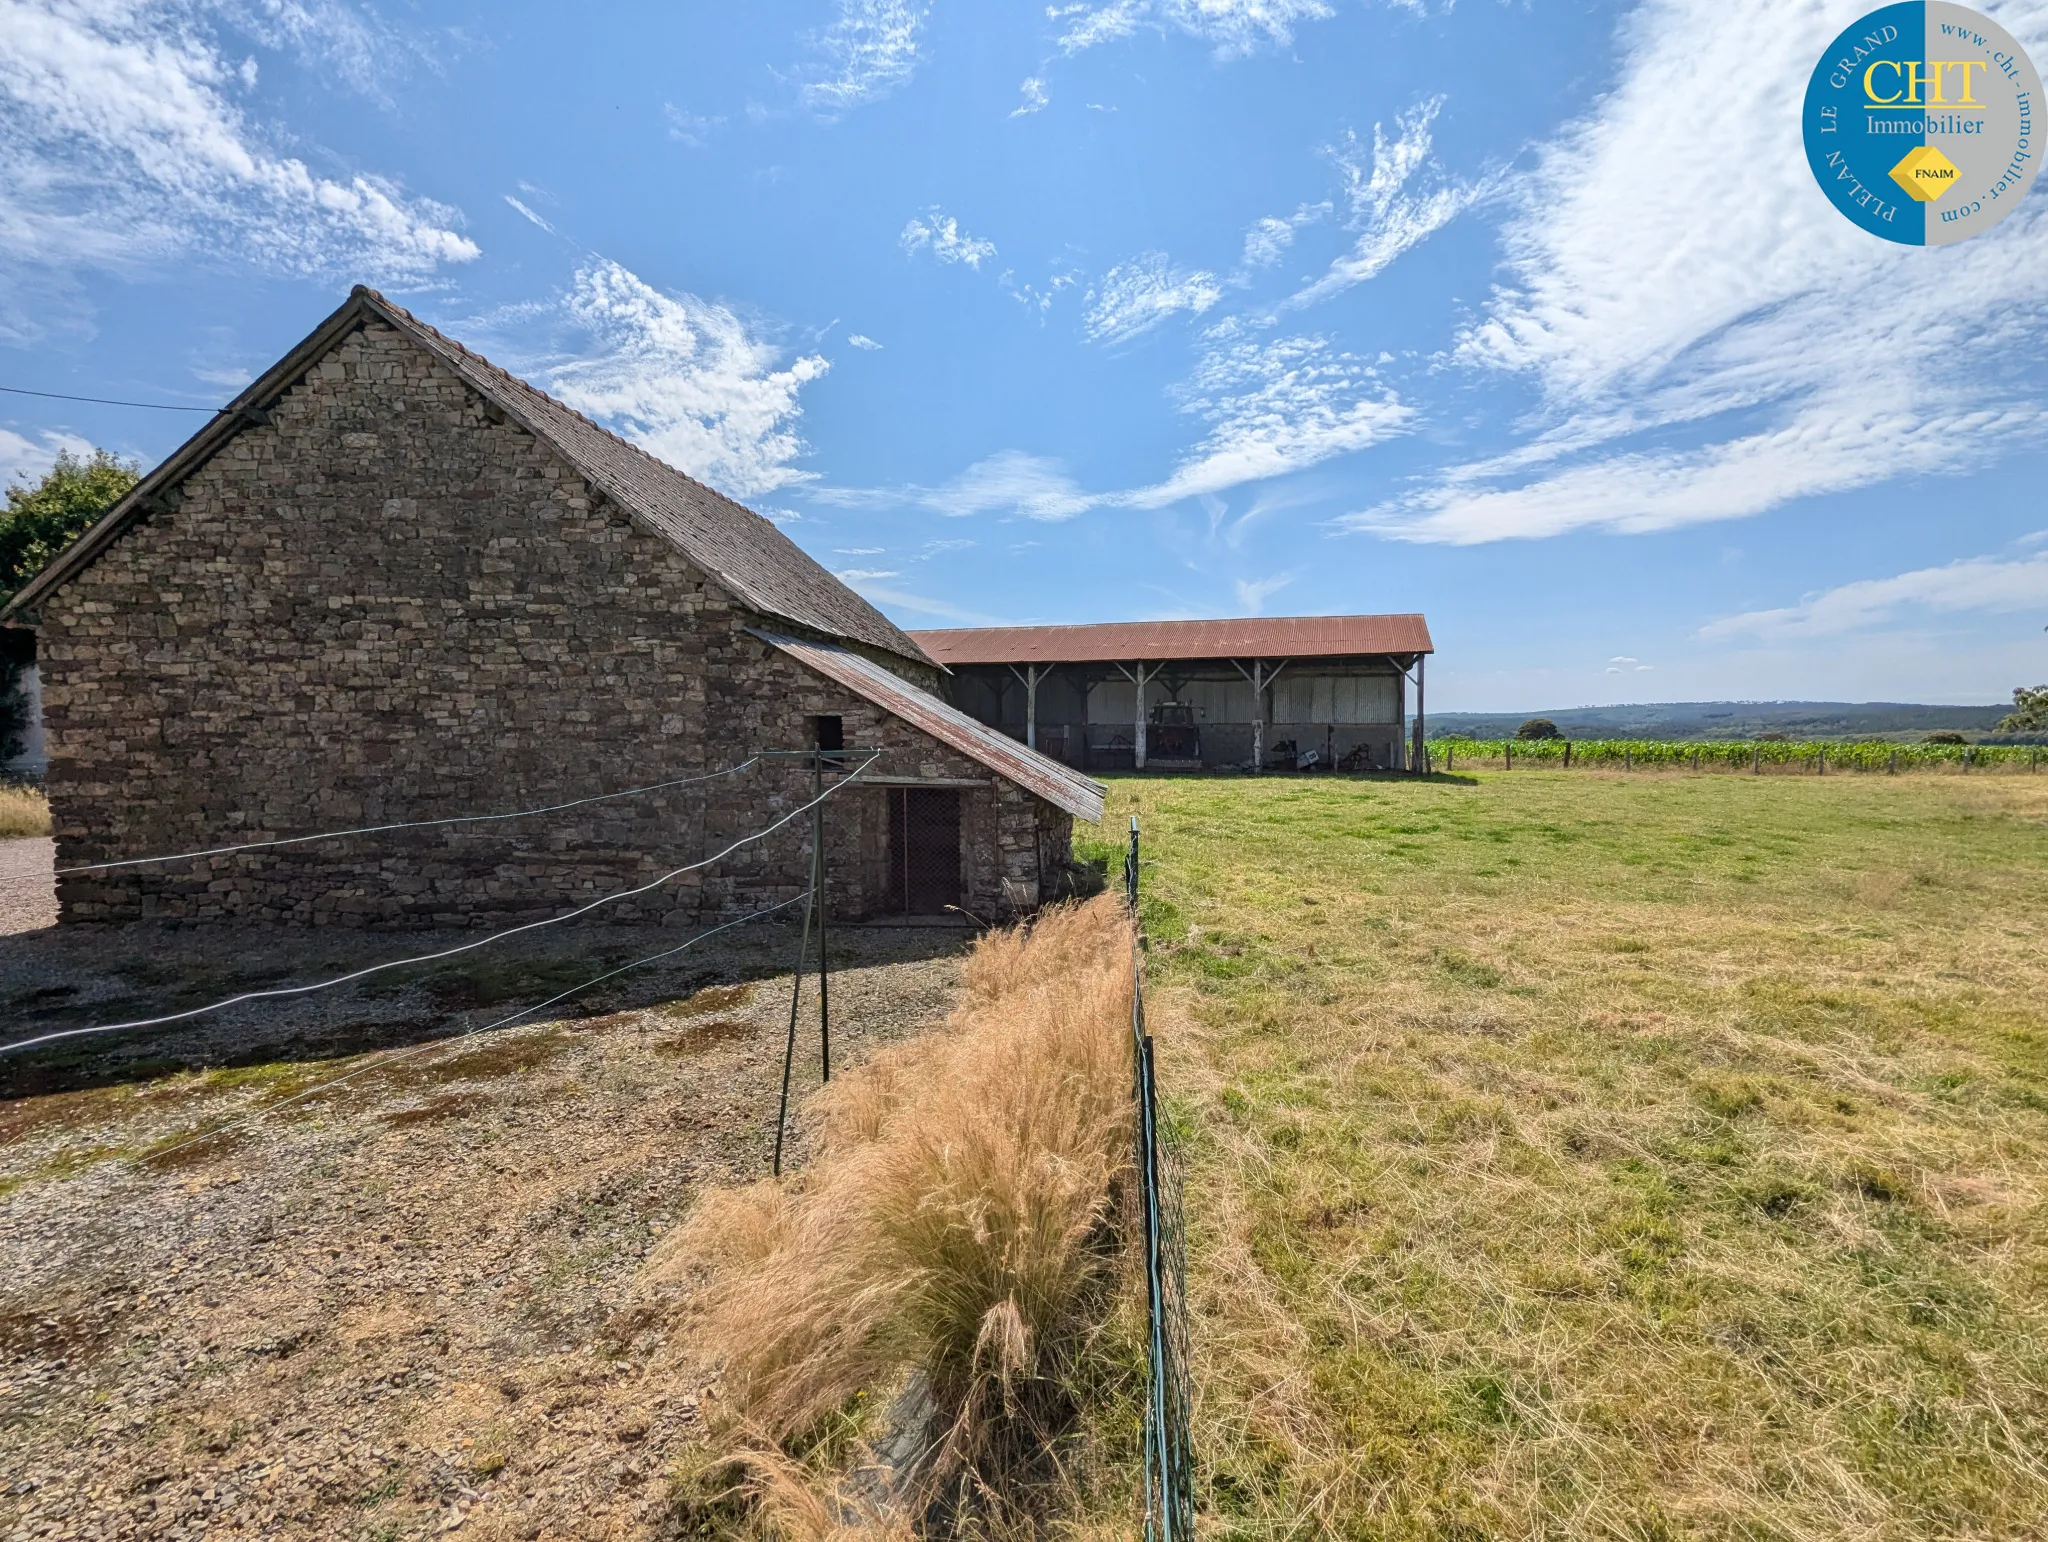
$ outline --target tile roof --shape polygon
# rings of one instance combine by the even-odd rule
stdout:
[[[1396,614],[1109,623],[1088,625],[978,628],[916,631],[910,634],[928,655],[944,665],[1096,663],[1239,658],[1285,658],[1432,654],[1433,646],[1424,617],[1418,614]]]
[[[665,538],[742,605],[768,616],[928,663],[915,642],[791,541],[774,524],[643,451],[429,326],[368,288],[359,285],[340,309],[142,482],[7,608],[9,617],[33,604],[88,565],[158,494],[192,472],[362,321],[373,316],[406,334],[502,411],[542,440],[645,525]]]
[[[831,679],[1044,800],[1089,823],[1100,823],[1107,789],[1103,785],[981,723],[866,658],[839,646],[806,641],[752,628],[754,634],[807,667]]]

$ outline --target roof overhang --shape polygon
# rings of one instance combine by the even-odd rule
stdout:
[[[850,649],[751,628],[752,634],[812,671],[823,675],[1014,784],[1087,823],[1101,822],[1107,787],[981,723]]]

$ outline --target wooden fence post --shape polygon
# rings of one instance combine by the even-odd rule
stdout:
[[[1563,763],[1563,768],[1569,769],[1571,764],[1572,750],[1572,743],[1567,739],[1564,744]]]
[[[1504,741],[1504,770],[1512,771],[1512,742]]]
[[[1632,746],[1625,746],[1624,755],[1624,768],[1625,772],[1632,770]]]
[[[1756,743],[1753,747],[1752,760],[1752,775],[1760,775],[1761,755],[1761,745]]]

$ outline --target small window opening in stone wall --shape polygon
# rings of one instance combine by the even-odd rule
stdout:
[[[839,715],[818,715],[811,718],[813,748],[821,751],[840,752],[845,748],[843,718]],[[843,756],[835,753],[824,758],[827,768],[843,765]]]

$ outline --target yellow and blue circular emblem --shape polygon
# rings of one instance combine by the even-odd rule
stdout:
[[[2011,212],[2032,183],[2042,148],[2042,85],[2020,44],[1998,25],[1965,6],[1934,0],[1913,0],[1874,10],[1839,35],[1815,68],[1806,94],[1802,129],[1809,162],[1822,189],[1841,214],[1873,234],[1907,245],[1947,245],[1978,235]]]

